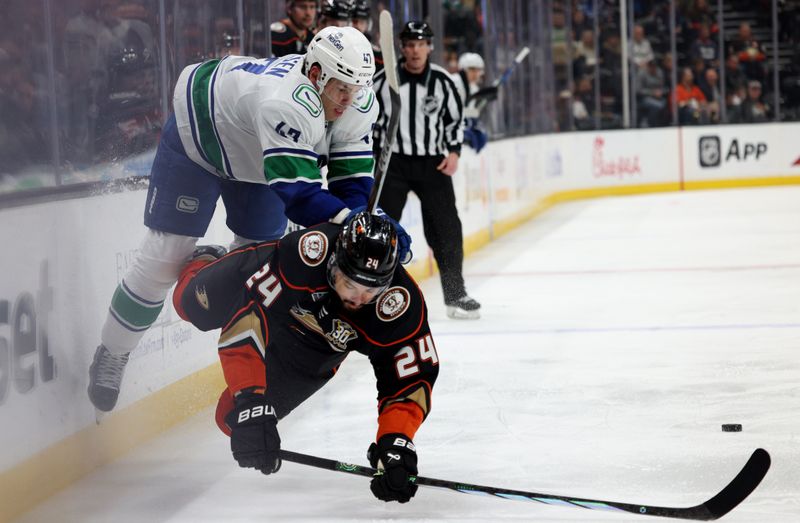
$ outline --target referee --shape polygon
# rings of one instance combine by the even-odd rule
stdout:
[[[398,66],[398,75],[402,105],[399,126],[380,201],[381,208],[391,217],[399,221],[410,190],[416,193],[421,203],[424,234],[438,264],[447,315],[452,318],[479,318],[480,304],[466,293],[462,272],[463,262],[463,245],[462,226],[457,212],[452,177],[457,169],[463,137],[462,122],[462,101],[450,76],[443,68],[429,62],[433,33],[427,23],[411,21],[405,24],[400,34],[402,58]],[[382,110],[377,122],[377,144],[381,144],[389,121],[391,106],[385,72],[375,74],[375,90]]]

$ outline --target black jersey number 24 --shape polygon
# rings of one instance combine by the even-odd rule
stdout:
[[[272,274],[268,261],[261,269],[248,278],[246,285],[248,289],[252,289],[253,286],[257,284],[257,289],[262,298],[262,303],[265,308],[269,307],[281,293],[282,289],[280,282],[276,276]]]

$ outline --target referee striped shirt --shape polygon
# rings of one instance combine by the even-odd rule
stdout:
[[[463,141],[462,102],[455,85],[447,71],[438,65],[428,63],[421,74],[412,74],[403,69],[402,64],[398,65],[398,77],[402,106],[397,135],[393,148],[393,153],[412,156],[431,156],[444,155],[450,152],[460,153],[461,146]],[[377,121],[376,143],[381,145],[391,114],[391,105],[388,85],[383,69],[375,75],[374,87],[381,110]]]

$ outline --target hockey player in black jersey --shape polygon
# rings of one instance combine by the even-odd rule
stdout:
[[[271,24],[270,28],[271,34],[271,50],[273,56],[280,57],[290,54],[305,54],[314,35],[313,28],[317,14],[317,0],[286,0],[286,17]]]
[[[341,225],[326,223],[292,233],[279,240],[243,247],[217,259],[220,254],[202,248],[182,272],[174,294],[174,305],[180,316],[204,331],[222,327],[218,348],[227,387],[219,400],[216,417],[220,429],[231,437],[231,449],[240,466],[255,468],[268,475],[280,468],[278,422],[330,380],[349,353],[358,352],[368,357],[376,375],[378,420],[376,439],[367,452],[372,466],[384,470],[371,481],[373,495],[385,501],[408,502],[418,487],[407,480],[418,473],[413,437],[430,411],[432,390],[440,363],[428,325],[426,301],[416,283],[398,262],[396,230],[387,218],[359,211]]]

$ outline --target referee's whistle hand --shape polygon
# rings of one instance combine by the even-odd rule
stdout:
[[[459,155],[454,152],[450,152],[442,161],[437,167],[437,170],[441,171],[444,174],[450,176],[454,175],[458,167]]]

